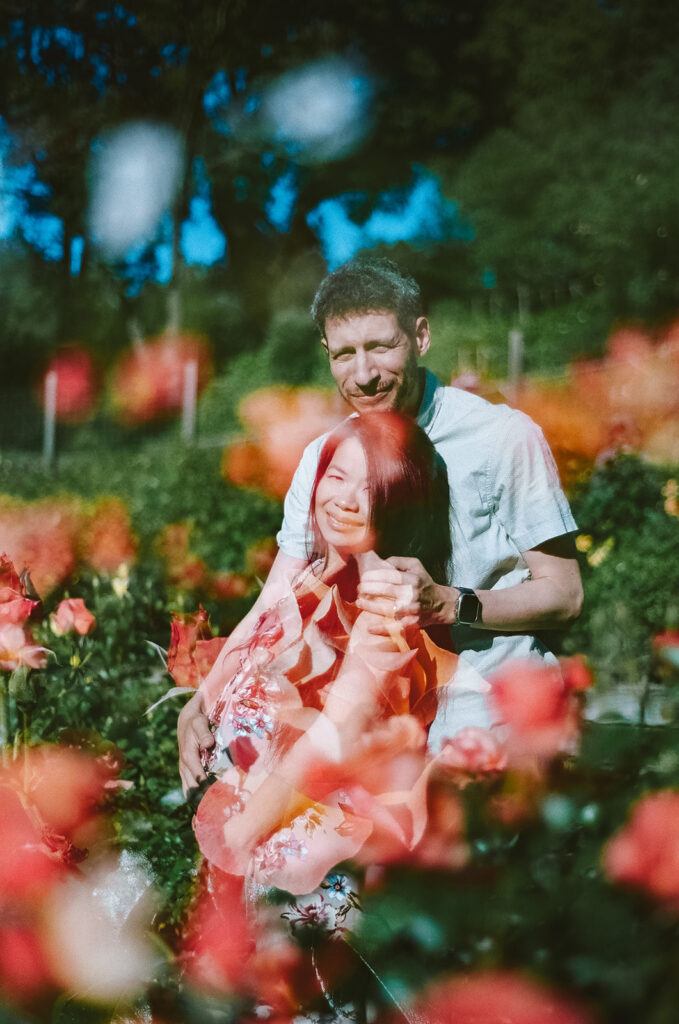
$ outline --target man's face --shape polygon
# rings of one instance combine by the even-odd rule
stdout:
[[[395,410],[415,415],[420,401],[420,379],[418,373],[418,358],[426,352],[429,346],[429,328],[426,318],[422,317],[416,321],[414,338],[409,337],[399,325],[395,314],[386,312],[358,312],[344,317],[327,320],[324,344],[328,353],[331,371],[341,394],[356,412]]]

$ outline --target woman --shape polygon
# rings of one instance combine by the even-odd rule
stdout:
[[[311,892],[335,865],[347,859],[379,862],[415,847],[426,825],[426,729],[435,714],[437,687],[453,676],[455,656],[437,646],[420,630],[391,620],[389,634],[371,630],[375,619],[354,605],[361,572],[392,554],[418,557],[435,580],[443,581],[451,553],[448,520],[449,498],[445,470],[424,432],[410,419],[395,413],[374,413],[348,419],[330,435],[321,452],[309,510],[310,561],[290,592],[261,617],[249,641],[224,651],[202,687],[216,738],[208,766],[218,778],[200,803],[195,818],[196,839],[207,860],[220,869],[260,885],[299,894]]]

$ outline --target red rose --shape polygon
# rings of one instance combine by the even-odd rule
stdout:
[[[26,589],[9,558],[4,553],[0,558],[0,624],[5,623],[21,625],[29,618],[33,610],[41,602],[29,599],[26,595]]]
[[[661,790],[642,797],[633,808],[628,821],[608,843],[603,852],[603,866],[605,871],[614,882],[642,888],[657,899],[672,906],[675,911],[679,911],[679,792],[674,790]]]
[[[196,688],[208,674],[227,638],[214,637],[210,628],[207,612],[200,606],[198,612],[191,614],[183,614],[174,613],[171,628],[171,640],[168,655],[168,671],[173,677],[177,685]]]
[[[87,351],[74,345],[70,345],[63,348],[52,357],[45,374],[54,371],[57,375],[56,404],[56,418],[62,421],[72,423],[79,423],[89,418],[93,413],[99,390],[99,375],[95,367],[91,356]],[[44,401],[44,386],[45,376],[41,382],[41,405]]]
[[[59,636],[72,631],[85,635],[93,630],[96,625],[96,620],[86,607],[82,598],[74,598],[62,600],[54,613],[50,617],[50,626],[55,635]]]

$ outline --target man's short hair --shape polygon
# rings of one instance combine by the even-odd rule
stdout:
[[[416,320],[422,315],[422,300],[419,286],[413,277],[387,258],[362,256],[353,259],[325,277],[318,288],[311,307],[311,315],[322,336],[326,334],[326,324],[329,319],[342,318],[354,313],[385,311],[394,314],[402,330],[410,337],[414,337]]]

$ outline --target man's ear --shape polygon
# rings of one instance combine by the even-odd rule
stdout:
[[[429,349],[431,340],[430,335],[430,330],[427,318],[423,316],[417,319],[415,326],[415,340],[417,349],[420,356],[424,356]]]
[[[329,357],[329,353],[327,341],[325,337],[320,338],[320,342],[326,353]]]

